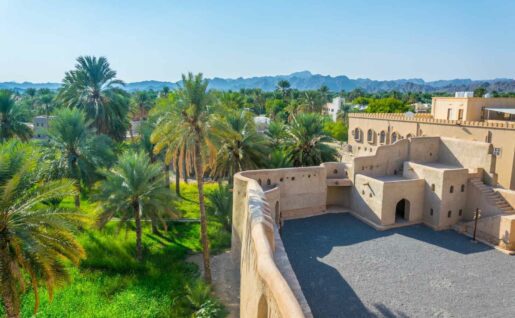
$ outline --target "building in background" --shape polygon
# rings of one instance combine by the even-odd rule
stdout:
[[[487,169],[491,185],[515,190],[515,98],[482,98],[472,97],[467,93],[461,93],[453,97],[435,97],[432,101],[431,114],[416,114],[410,117],[403,114],[376,114],[354,113],[349,114],[349,141],[354,155],[374,154],[378,146],[392,144],[400,140],[413,137],[430,136],[448,137],[471,141],[485,142],[492,145],[491,151],[495,158],[490,169]],[[468,154],[473,157],[478,154]]]
[[[52,116],[40,115],[42,116],[37,116],[33,118],[33,138],[36,139],[47,139],[48,137],[48,131],[47,133],[49,122],[56,116]]]
[[[342,97],[336,97],[334,98],[333,98],[332,102],[327,103],[324,107],[324,114],[331,116],[332,120],[336,122],[338,114],[341,109],[342,105],[345,103],[345,99]]]

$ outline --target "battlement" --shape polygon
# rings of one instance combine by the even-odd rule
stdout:
[[[455,120],[437,119],[433,118],[430,114],[416,114],[412,117],[408,117],[403,113],[349,113],[349,118],[360,118],[378,120],[389,120],[411,122],[416,122],[433,124],[446,125],[450,125],[474,127],[481,127],[499,129],[506,129],[515,130],[515,122],[499,122],[477,121],[463,121]]]

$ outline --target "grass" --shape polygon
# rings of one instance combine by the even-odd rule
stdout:
[[[37,317],[191,317],[196,309],[187,298],[187,286],[194,286],[199,283],[199,271],[196,265],[186,262],[187,255],[200,251],[199,224],[170,222],[168,232],[163,231],[159,234],[152,234],[149,224],[145,224],[143,234],[144,262],[138,263],[135,259],[135,234],[132,227],[119,229],[117,222],[112,221],[102,230],[92,228],[83,230],[79,235],[79,239],[86,249],[87,257],[78,268],[70,267],[71,281],[56,291],[52,303],[45,292],[41,293],[41,303]],[[182,213],[183,217],[198,218],[199,212],[196,184],[182,184],[183,198],[175,203],[175,208]],[[210,243],[213,253],[229,248],[230,234],[225,231],[220,223],[213,219],[209,223],[209,231]],[[34,297],[30,291],[23,296],[22,317],[31,317],[33,313]],[[81,210],[90,215],[94,215],[96,207],[84,198],[81,202]],[[73,207],[73,198],[63,200],[62,205]],[[217,184],[206,184],[206,192],[215,189]],[[208,300],[218,306],[217,301],[212,298]]]

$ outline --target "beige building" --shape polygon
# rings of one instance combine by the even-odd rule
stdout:
[[[507,189],[515,189],[515,98],[451,98],[437,97],[433,98],[431,114],[417,114],[410,116],[403,114],[375,114],[357,113],[349,114],[349,142],[355,155],[371,154],[381,145],[392,144],[401,139],[422,136],[441,136],[473,141],[480,141],[492,144],[492,153],[495,158],[490,172],[492,184]]]
[[[232,256],[241,269],[240,317],[312,317],[311,311],[286,254],[279,233],[282,221],[330,213],[350,213],[377,230],[382,230],[422,223],[436,230],[453,229],[469,235],[473,232],[474,215],[477,208],[482,211],[478,226],[478,238],[507,251],[515,249],[515,191],[499,189],[489,185],[495,160],[490,143],[441,137],[416,137],[399,140],[393,144],[378,146],[373,153],[355,157],[348,162],[325,163],[316,167],[247,171],[234,175]]]

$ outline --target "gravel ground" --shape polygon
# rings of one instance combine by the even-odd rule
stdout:
[[[515,317],[515,257],[506,255],[485,245],[473,243],[468,238],[450,230],[437,232],[421,225],[417,225],[380,232],[375,230],[347,213],[325,215],[285,222],[282,237],[288,256],[315,317],[485,317]]]

